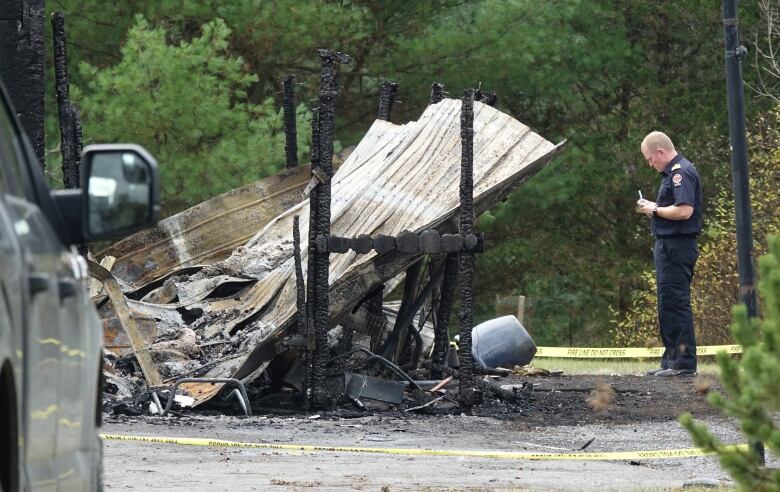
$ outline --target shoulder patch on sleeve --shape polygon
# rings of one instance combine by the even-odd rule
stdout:
[[[682,185],[682,181],[683,179],[681,174],[674,174],[672,178],[672,181],[675,187],[680,186]]]
[[[680,163],[675,163],[671,169],[671,171],[675,171],[676,170],[681,169],[681,165]]]

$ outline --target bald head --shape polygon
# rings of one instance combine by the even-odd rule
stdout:
[[[670,138],[664,133],[657,131],[653,131],[646,136],[642,142],[640,150],[653,152],[660,149],[669,152],[675,153],[675,148]]]
[[[646,136],[642,142],[641,147],[641,151],[649,166],[659,172],[663,171],[667,165],[677,154],[671,139],[666,134],[657,131],[653,131]]]

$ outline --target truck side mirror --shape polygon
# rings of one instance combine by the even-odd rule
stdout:
[[[83,230],[84,238],[90,241],[104,239],[129,234],[157,222],[160,211],[159,172],[156,160],[142,146],[131,144],[101,144],[87,146],[82,153]]]

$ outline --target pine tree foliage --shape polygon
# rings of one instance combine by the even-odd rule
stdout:
[[[66,12],[72,67],[83,61],[95,70],[71,71],[72,99],[83,111],[87,141],[138,141],[135,131],[162,161],[168,212],[230,188],[244,172],[276,169],[282,163],[281,137],[270,99],[281,105],[281,77],[288,72],[297,76],[296,99],[309,104],[317,98],[319,67],[314,49],[325,47],[349,53],[355,62],[340,68],[337,119],[337,137],[348,145],[358,142],[375,117],[380,81],[391,78],[401,85],[391,120],[398,123],[418,118],[427,104],[431,81],[443,82],[451,97],[459,97],[463,89],[478,86],[498,93],[498,107],[553,141],[568,138],[568,151],[481,219],[479,226],[489,239],[490,249],[477,259],[478,319],[492,318],[494,295],[515,293],[527,296],[526,324],[539,344],[598,344],[614,340],[607,326],[611,310],[621,318],[631,306],[632,294],[647,289],[643,274],[650,264],[651,239],[646,225],[633,211],[637,188],[649,196],[658,179],[644,164],[637,145],[649,130],[664,129],[699,167],[704,183],[706,218],[719,189],[729,187],[727,114],[724,95],[722,18],[719,5],[698,0],[548,0],[434,0],[414,3],[407,0],[114,0],[109,9],[103,0],[57,0],[46,5]],[[754,1],[740,5],[740,30],[746,39],[755,39],[758,11]],[[120,104],[112,102],[117,89],[94,74],[104,71],[117,81],[131,78],[137,93]],[[148,32],[163,32],[141,52],[122,53],[140,35],[134,14],[143,14]],[[215,19],[222,19],[228,35],[218,47],[203,46],[202,40]],[[222,74],[211,73],[203,56],[207,48],[230,67]],[[195,112],[206,123],[199,135],[178,133]],[[749,119],[768,103],[747,98]],[[145,80],[144,65],[172,79]],[[245,128],[251,123],[260,127],[261,142],[252,141]],[[57,127],[48,124],[48,149],[56,149]],[[130,113],[137,121],[154,123],[154,132],[127,122]],[[153,56],[163,57],[171,72],[161,71]],[[177,63],[188,57],[193,60],[188,70],[179,69]],[[96,101],[85,114],[81,96]],[[224,121],[226,130],[218,136],[212,129]],[[299,123],[299,133],[306,138],[307,123]],[[754,71],[746,67],[745,80],[755,79]],[[135,113],[117,112],[117,107],[135,109]],[[153,107],[152,115],[138,113]]]
[[[75,91],[74,98],[79,101],[85,125],[84,133],[91,142],[132,141],[146,146],[160,162],[164,212],[172,213],[281,169],[284,163],[284,137],[281,111],[270,97],[257,105],[249,101],[247,91],[258,78],[243,71],[243,59],[229,55],[228,44],[230,30],[222,20],[217,19],[202,25],[200,36],[174,44],[169,43],[165,29],[151,27],[143,17],[138,15],[121,50],[121,61],[102,69],[83,62],[80,67],[81,78],[88,81],[83,91]],[[310,114],[302,104],[298,109],[298,129],[310,128]],[[308,153],[307,131],[300,131],[298,145],[301,161]]]
[[[742,344],[744,352],[739,360],[721,352],[717,358],[719,366],[721,383],[727,396],[712,392],[709,397],[711,404],[723,410],[726,414],[739,420],[743,435],[751,442],[761,441],[765,444],[767,452],[775,456],[780,455],[780,430],[770,416],[780,410],[780,236],[774,235],[769,238],[769,252],[759,260],[761,278],[758,289],[763,300],[763,318],[749,318],[744,304],[734,307],[732,330],[736,342]],[[737,449],[725,446],[703,425],[695,422],[689,413],[680,417],[680,421],[690,433],[695,444],[705,450],[717,453],[722,466],[734,479],[742,490],[755,491],[780,491],[780,471],[771,471],[761,466],[758,456],[752,447],[748,449]]]

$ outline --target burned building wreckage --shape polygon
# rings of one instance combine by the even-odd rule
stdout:
[[[337,65],[350,62],[347,55],[320,49],[321,73],[319,99],[312,123],[311,165],[298,165],[292,76],[285,77],[284,112],[287,170],[205,201],[103,250],[90,265],[93,298],[103,321],[106,352],[104,410],[119,414],[164,414],[190,407],[251,415],[253,410],[283,413],[317,411],[330,408],[458,411],[480,404],[484,396],[511,400],[525,397],[522,391],[504,389],[483,375],[497,365],[528,362],[536,349],[516,318],[492,320],[499,341],[473,340],[473,257],[484,248],[484,239],[474,228],[474,218],[493,206],[560,153],[564,143],[552,144],[518,121],[492,107],[496,97],[470,88],[461,99],[443,98],[443,85],[433,83],[430,103],[418,120],[399,125],[388,122],[397,84],[382,84],[378,117],[357,146],[333,155]],[[483,351],[511,345],[506,337],[518,339],[512,354],[498,364],[484,361],[475,345],[483,343]],[[458,346],[450,342],[450,316],[457,288],[460,298]],[[400,302],[383,301],[396,285],[403,290]]]

